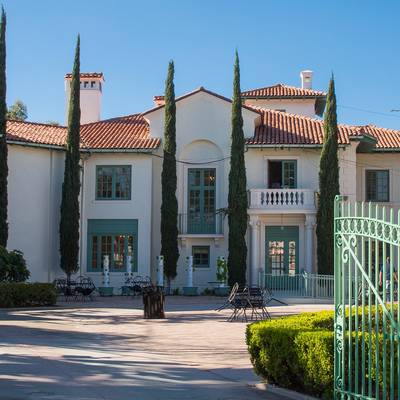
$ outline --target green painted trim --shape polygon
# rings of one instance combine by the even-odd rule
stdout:
[[[296,266],[295,273],[298,274],[299,272],[299,226],[265,226],[265,270],[267,274],[272,273],[271,266],[269,265],[268,242],[271,241],[284,241],[284,265],[285,269],[284,273],[287,274],[289,273],[288,264],[289,264],[288,253],[288,241],[295,241],[296,245]]]
[[[102,272],[101,247],[101,243],[100,236],[112,236],[112,247],[114,242],[114,237],[117,235],[129,235],[133,236],[134,246],[132,259],[133,261],[132,272],[138,272],[138,220],[134,219],[88,219],[87,240],[87,272]],[[97,251],[97,260],[100,267],[96,269],[92,269],[92,251],[93,237],[98,236]],[[126,266],[122,269],[114,269],[113,264],[113,250],[110,255],[111,256],[110,263],[110,272],[126,272]],[[128,241],[125,237],[124,244],[124,256],[126,256],[128,248]]]
[[[96,165],[96,170],[95,193],[95,200],[101,200],[99,201],[107,200],[105,201],[116,200],[118,201],[123,200],[131,200],[132,184],[132,165]],[[98,189],[97,191],[98,186],[99,172],[101,168],[112,168],[112,197],[99,197],[98,194]],[[116,169],[118,168],[128,168],[129,172],[129,185],[128,196],[121,198],[117,198],[115,194],[116,192],[116,186],[117,178]]]

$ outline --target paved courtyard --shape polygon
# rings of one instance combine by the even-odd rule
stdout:
[[[226,323],[229,311],[218,313],[214,310],[222,300],[211,297],[186,298],[182,297],[167,297],[167,318],[163,320],[142,320],[142,305],[140,297],[136,299],[116,297],[83,303],[62,303],[58,306],[44,309],[0,310],[0,400],[86,400],[103,399],[110,400],[217,399],[232,400],[277,399],[277,396],[255,389],[254,385],[260,381],[252,371],[245,343],[245,323]],[[328,304],[297,304],[287,306],[275,306],[270,308],[272,316],[331,308]]]

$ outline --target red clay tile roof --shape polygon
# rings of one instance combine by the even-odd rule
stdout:
[[[139,114],[136,114],[127,116],[105,120],[93,123],[82,125],[80,133],[81,137],[81,149],[119,149],[123,150],[132,149],[143,149],[148,150],[157,148],[160,144],[160,138],[149,138],[149,126],[145,119]],[[7,137],[8,141],[56,146],[63,147],[65,144],[67,131],[66,127],[28,122],[14,121],[7,121]]]
[[[241,93],[241,96],[245,98],[264,98],[268,99],[281,98],[308,98],[325,97],[327,93],[320,91],[289,86],[282,84],[277,84],[272,86],[249,90]]]
[[[64,146],[66,137],[66,128],[62,126],[57,126],[45,124],[21,121],[7,120],[7,140],[12,141],[28,143],[41,144],[55,146]]]
[[[256,110],[260,112],[262,116],[262,121],[260,125],[256,127],[254,137],[246,139],[246,144],[253,145],[322,145],[323,141],[323,121],[321,120],[258,107],[252,106]],[[369,136],[376,139],[376,149],[395,149],[400,150],[400,131],[378,127],[371,125],[359,126],[355,126],[339,124],[339,144],[345,145],[349,143],[350,139],[365,136]]]
[[[160,138],[151,138],[149,134],[149,126],[147,122],[140,113],[127,116],[115,118],[87,124],[81,126],[81,140],[84,147],[92,149],[156,149],[160,144]]]
[[[103,73],[101,72],[99,73],[95,72],[91,72],[89,73],[80,73],[80,78],[102,78],[104,79]],[[72,74],[71,73],[67,73],[65,76],[66,79],[70,79],[72,78]]]

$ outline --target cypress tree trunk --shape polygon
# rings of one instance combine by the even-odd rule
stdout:
[[[177,182],[176,165],[176,111],[174,87],[173,78],[174,80],[174,64],[171,60],[168,67],[168,74],[166,82],[165,95],[165,112],[164,135],[163,158],[163,163],[161,179],[162,187],[161,222],[161,253],[164,257],[164,273],[168,282],[168,287],[170,287],[170,281],[176,277],[177,273],[177,262],[179,257],[178,242],[178,230],[177,226],[178,212],[178,205],[176,197]]]
[[[319,183],[320,192],[318,205],[317,218],[317,227],[316,231],[317,237],[317,249],[318,273],[323,274],[333,274],[334,268],[334,202],[335,196],[339,194],[339,175],[338,152],[338,136],[335,89],[333,75],[330,82],[324,119],[324,141],[320,160]]]
[[[7,210],[8,208],[8,190],[7,186],[8,174],[8,162],[7,164],[8,153],[6,137],[6,115],[7,111],[6,100],[6,41],[5,37],[6,29],[6,17],[3,7],[2,9],[0,29],[0,246],[6,247],[8,238],[8,224],[7,220],[8,214]]]
[[[70,280],[70,274],[77,272],[79,268],[78,264],[79,248],[79,220],[80,216],[79,207],[80,179],[80,165],[79,167],[80,155],[79,147],[80,141],[80,38],[78,34],[71,84],[68,115],[68,128],[66,148],[64,179],[62,190],[61,215],[60,226],[60,256],[61,254],[60,266]]]
[[[244,155],[245,138],[244,139],[240,83],[240,73],[238,53],[236,52],[235,58],[233,90],[232,109],[231,155],[230,160],[228,206],[229,242],[228,268],[229,276],[228,282],[230,286],[237,282],[243,286],[246,282],[246,269],[247,249],[245,237],[247,229],[247,203],[246,180],[246,173]]]

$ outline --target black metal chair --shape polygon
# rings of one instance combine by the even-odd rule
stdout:
[[[230,293],[228,297],[222,305],[214,311],[220,311],[227,308],[231,308],[232,306],[232,304],[231,303],[239,288],[239,284],[237,283],[235,283],[232,288]]]
[[[255,320],[262,319],[272,319],[268,311],[266,306],[265,291],[259,287],[255,286],[248,288],[248,296],[249,302],[252,312],[251,317],[252,321],[255,315]]]
[[[248,292],[246,288],[241,291],[238,285],[238,289],[230,301],[230,304],[233,309],[232,313],[228,319],[228,322],[237,321],[239,320],[240,315],[242,315],[242,320],[248,321],[246,312],[250,305]]]
[[[70,298],[74,298],[76,297],[75,288],[76,282],[72,280],[68,280],[65,278],[58,278],[53,281],[53,283],[56,288],[57,294],[60,295],[64,296],[66,302]]]
[[[77,278],[75,285],[75,298],[81,297],[83,301],[84,300],[89,299],[93,301],[93,296],[96,289],[96,287],[93,282],[91,278],[86,276],[81,276]]]

